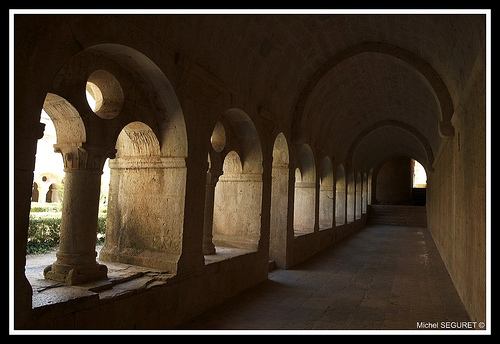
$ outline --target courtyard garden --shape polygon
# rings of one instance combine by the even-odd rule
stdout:
[[[39,254],[46,253],[59,245],[59,236],[61,220],[62,203],[46,203],[32,202],[29,220],[28,239],[26,251],[27,254]],[[101,204],[99,210],[97,236],[96,237],[96,244],[100,244],[104,243],[106,225],[107,207]]]

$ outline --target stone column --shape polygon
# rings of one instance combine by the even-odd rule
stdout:
[[[57,260],[51,265],[44,269],[45,278],[63,282],[71,285],[106,278],[107,276],[107,267],[96,262],[97,254],[95,250],[97,231],[97,225],[101,176],[104,163],[107,157],[114,157],[114,151],[93,147],[85,147],[68,144],[55,144],[55,151],[63,154],[65,177],[65,184],[61,224],[59,249],[56,254]]]
[[[213,222],[214,200],[215,192],[215,187],[218,180],[222,172],[215,172],[212,170],[207,171],[206,182],[205,200],[204,211],[203,238],[203,248],[202,250],[204,255],[210,255],[216,253],[215,247],[212,241],[213,236],[212,232]]]

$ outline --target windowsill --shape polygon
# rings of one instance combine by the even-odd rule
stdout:
[[[294,238],[305,236],[309,234],[313,234],[315,232],[313,231],[308,231],[294,230]]]
[[[205,261],[205,265],[212,264],[231,259],[235,257],[244,255],[255,252],[254,250],[245,249],[228,247],[216,246],[216,253],[211,255],[204,255]]]
[[[50,280],[44,278],[43,273],[44,268],[55,261],[55,251],[34,260],[32,255],[27,261],[26,270],[26,276],[32,287],[33,292],[32,299],[32,308],[37,309],[50,306],[55,306],[58,304],[66,304],[61,309],[62,312],[71,311],[72,307],[68,307],[67,303],[75,302],[75,307],[81,309],[94,306],[100,303],[104,303],[114,299],[147,290],[153,287],[166,284],[168,279],[172,278],[175,275],[162,273],[161,271],[149,268],[113,262],[99,262],[106,265],[108,269],[107,279],[89,282],[71,286],[63,283]]]

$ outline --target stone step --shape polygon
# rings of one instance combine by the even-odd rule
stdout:
[[[367,221],[368,224],[391,225],[418,227],[427,227],[427,219],[425,206],[390,205],[371,205],[370,208]]]

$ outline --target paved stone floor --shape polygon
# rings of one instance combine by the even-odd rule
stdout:
[[[230,299],[183,324],[179,329],[227,329],[265,330],[378,329],[396,330],[401,329],[418,330],[417,322],[433,323],[447,321],[468,321],[469,317],[459,298],[427,228],[372,225],[362,229],[292,269],[271,271],[267,281]]]

